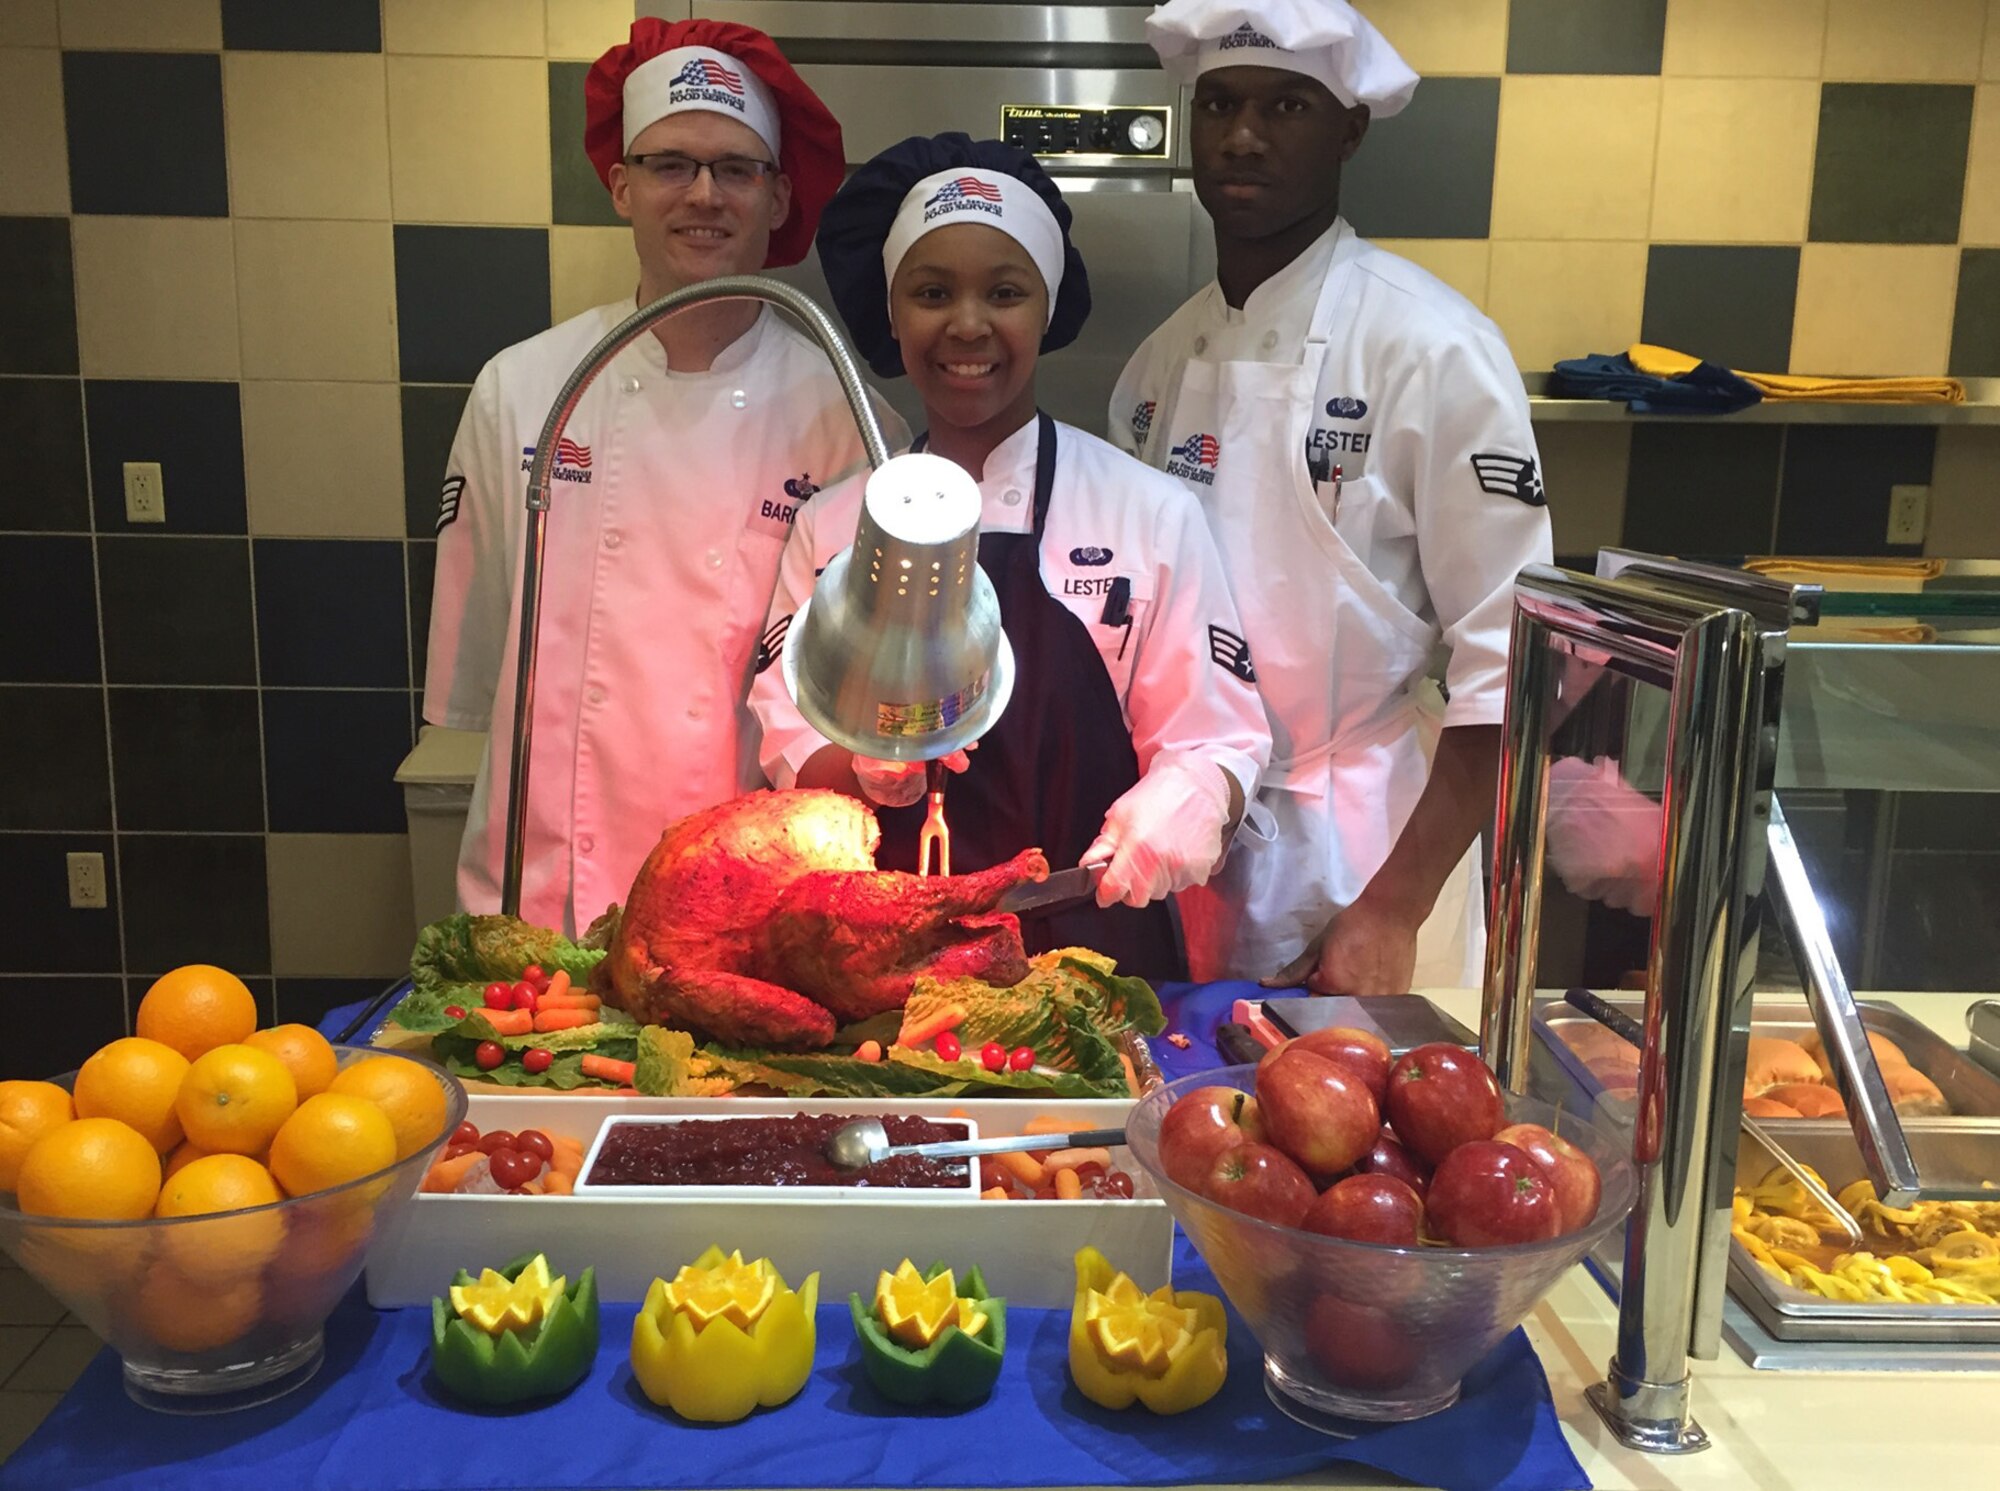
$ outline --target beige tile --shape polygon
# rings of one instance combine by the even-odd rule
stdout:
[[[1753,77],[1820,77],[1826,29],[1827,0],[1674,0],[1667,7],[1662,71],[1669,75]]]
[[[1958,250],[1951,246],[1808,244],[1802,248],[1790,368],[1795,373],[1851,376],[1940,375],[1946,371],[1952,326]]]
[[[543,0],[384,0],[382,12],[384,50],[391,53],[420,53],[465,56],[531,56],[540,59],[545,55],[545,21]]]
[[[1981,84],[1977,89],[1960,236],[1963,245],[2000,246],[2000,84]]]
[[[392,225],[370,222],[241,219],[235,225],[243,377],[251,379],[342,379],[392,381],[396,378],[395,303]]]
[[[277,976],[373,977],[392,978],[406,973],[414,935],[408,839],[401,835],[273,835],[268,840],[273,968]]]
[[[59,0],[62,42],[68,48],[148,50],[216,50],[223,47],[220,0]]]
[[[63,1395],[55,1392],[7,1392],[0,1392],[0,1462],[4,1460],[22,1445],[60,1401]]]
[[[1566,555],[1590,555],[1600,547],[1615,546],[1621,541],[1632,428],[1629,422],[1538,422],[1535,429],[1554,534],[1554,552]]]
[[[606,50],[627,40],[635,12],[629,0],[546,0],[547,54],[549,58],[594,60]]]
[[[7,166],[0,173],[0,214],[59,215],[68,213],[70,206],[60,53],[54,50],[0,49],[0,140]]]
[[[398,387],[392,384],[245,381],[242,387],[248,526],[252,535],[303,537],[402,537],[406,530],[401,463],[401,429]]]
[[[1418,74],[1497,74],[1505,72],[1507,20],[1507,0],[1367,0],[1359,7],[1374,22]]]
[[[1621,351],[1637,340],[1642,318],[1647,251],[1644,243],[1518,241],[1493,244],[1486,310],[1505,332],[1519,368],[1546,371],[1557,359]]]
[[[88,377],[236,378],[240,370],[238,327],[231,225],[229,220],[78,215],[72,219],[82,372]]]
[[[0,7],[0,45],[54,47],[61,43],[56,0],[7,0]]]
[[[7,1382],[7,1391],[64,1392],[69,1388],[104,1344],[87,1327],[66,1324],[51,1331]]]
[[[1652,206],[1651,237],[1657,241],[1796,243],[1806,237],[1819,109],[1820,84],[1808,81],[1671,78],[1664,80],[1660,133],[1668,145],[1659,151]]]
[[[1484,240],[1452,239],[1375,239],[1380,247],[1411,260],[1450,286],[1476,305],[1484,306],[1488,288],[1489,244]]]
[[[64,1316],[64,1307],[35,1280],[25,1272],[15,1269],[0,1270],[0,1325],[50,1327]]]
[[[550,249],[552,324],[560,322],[588,308],[618,300],[631,301],[637,285],[637,264],[632,231],[625,227],[556,226],[552,231]]]
[[[1978,76],[1978,65],[1989,0],[1901,0],[1887,9],[1877,0],[1828,0],[1827,32],[1823,75],[1827,80],[1969,81]]]
[[[548,224],[551,216],[547,72],[542,61],[405,57],[388,58],[391,184],[397,221],[451,223]]]
[[[1647,231],[1661,83],[1657,78],[1510,75],[1503,79],[1498,127],[1491,232],[1494,239],[1645,239]]]
[[[223,59],[225,125],[231,180],[232,211],[238,216],[388,219],[390,215],[387,93],[383,60],[377,55],[230,52]]]
[[[2000,426],[1946,426],[1939,429],[1932,470],[1926,554],[1956,558],[1991,558],[2000,554],[2000,446]]]
[[[1990,0],[1985,35],[1984,60],[1980,77],[1990,80],[2000,80],[2000,0]]]

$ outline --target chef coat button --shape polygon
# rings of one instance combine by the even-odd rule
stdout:
[[[711,548],[707,554],[707,561],[710,568],[715,569],[722,567],[724,559],[720,549]]]
[[[1197,355],[1205,352],[1207,344],[1207,340],[1205,336],[1197,336],[1193,344],[1193,350]]]
[[[1009,489],[1003,493],[1003,502],[1009,506],[1018,506],[1023,500],[1023,494],[1017,489]]]
[[[606,533],[604,539],[605,548],[614,549],[619,547],[622,542],[622,538],[619,532],[614,530]]]
[[[576,846],[579,853],[587,855],[594,851],[594,839],[587,835],[578,839]]]
[[[601,704],[605,698],[605,691],[600,687],[594,686],[587,690],[586,698],[590,704]]]
[[[687,717],[691,720],[699,721],[703,718],[705,712],[701,706],[697,705],[690,705],[686,711]]]
[[[1279,338],[1275,331],[1265,333],[1261,345],[1264,350],[1268,351],[1276,347]]]
[[[732,392],[731,400],[732,406],[737,409],[742,409],[746,407],[748,402],[746,390],[737,389]]]
[[[635,376],[629,376],[623,379],[622,388],[625,393],[629,394],[638,392],[641,387],[641,380]]]

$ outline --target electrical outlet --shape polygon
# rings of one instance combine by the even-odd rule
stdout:
[[[164,523],[166,519],[164,500],[162,466],[156,462],[125,462],[122,467],[127,521],[135,523]]]
[[[66,856],[70,907],[81,909],[106,908],[108,904],[104,855],[98,852],[69,852]]]
[[[1925,542],[1929,485],[1891,485],[1887,534],[1887,542],[1897,545],[1920,546]]]

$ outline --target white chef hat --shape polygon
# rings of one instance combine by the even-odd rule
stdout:
[[[1145,24],[1148,38],[1169,76],[1184,83],[1204,73],[1228,66],[1264,66],[1300,73],[1322,83],[1345,106],[1366,105],[1374,118],[1391,117],[1408,103],[1420,78],[1373,25],[1344,0],[1171,0],[1152,11]]]

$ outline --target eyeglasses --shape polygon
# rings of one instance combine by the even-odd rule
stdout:
[[[771,161],[739,156],[728,156],[703,161],[677,152],[652,152],[626,156],[625,163],[630,167],[644,170],[660,185],[679,190],[691,187],[703,169],[708,170],[716,186],[725,192],[744,193],[755,189],[765,177],[776,174],[778,167]]]

